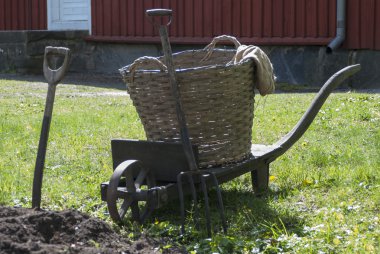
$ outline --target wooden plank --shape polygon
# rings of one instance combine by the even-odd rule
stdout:
[[[253,0],[252,11],[252,35],[254,37],[262,37],[263,33],[263,1],[265,0]]]
[[[220,0],[213,0],[213,36],[216,36],[221,35],[223,30],[222,29],[222,5],[220,4]]]
[[[41,8],[40,15],[40,23],[41,21],[39,29],[44,30],[48,29],[47,28],[47,1],[41,0],[40,10]]]
[[[135,25],[136,36],[144,36],[144,14],[145,13],[144,8],[144,1],[139,0],[135,0],[135,10],[134,8],[135,13],[135,17],[134,21]]]
[[[273,20],[272,23],[273,36],[276,37],[283,37],[284,31],[284,0],[273,0],[272,9]]]
[[[303,0],[296,0],[296,37],[305,37],[306,25],[305,27],[306,22],[305,15],[305,1]]]
[[[160,4],[161,7],[160,8],[172,9],[171,8],[171,2],[174,0],[161,0],[162,2],[161,6]]]
[[[204,21],[203,17],[204,17],[203,13],[203,9],[202,0],[192,0],[194,3],[194,36],[197,37],[202,37],[203,35],[203,31]]]
[[[96,34],[96,27],[97,29],[96,22],[96,0],[91,0],[91,25],[90,23],[91,27],[91,33],[92,35]]]
[[[182,143],[153,142],[149,141],[125,140],[119,140],[111,140],[113,164],[114,169],[121,163],[126,160],[138,160],[142,162],[145,167],[146,167],[154,173],[156,180],[163,181],[177,181],[176,177],[180,172],[189,170],[188,164],[183,147]],[[193,150],[196,157],[196,162],[198,165],[198,150],[196,146],[193,146]]]
[[[376,0],[375,13],[376,13],[375,18],[375,25],[374,27],[375,33],[374,37],[375,35],[374,49],[376,50],[380,50],[380,1],[378,0]]]
[[[295,0],[284,0],[283,9],[284,7],[284,12],[283,16],[284,20],[283,31],[283,36],[286,37],[295,37],[295,10],[296,12]]]
[[[251,37],[252,35],[252,34],[251,27],[252,29],[251,19],[252,11],[251,13],[252,7],[252,1],[250,0],[241,0],[241,7],[242,5],[241,14],[241,32],[240,36],[243,37]]]
[[[22,1],[18,0],[18,4],[19,4],[18,8],[19,18],[19,22],[18,29],[26,30],[26,11],[25,1],[21,0]]]
[[[39,26],[39,18],[38,20],[39,14],[39,0],[32,0],[32,28],[30,29],[37,29]]]
[[[17,1],[13,1],[10,3],[11,7],[11,29],[14,30],[18,30],[18,22],[19,18],[18,7],[18,1],[16,0]]]
[[[372,49],[374,48],[374,32],[375,12],[374,14],[375,6],[375,0],[362,0],[361,12],[360,17],[361,17],[360,34],[360,42],[361,48]]]
[[[96,16],[94,17],[92,17],[96,19],[96,35],[99,35],[104,36],[104,24],[103,26],[104,19],[103,4],[103,0],[96,0]]]
[[[350,18],[346,20],[346,39],[344,43],[344,46],[350,48],[359,48],[360,46],[360,1],[362,0],[352,0],[348,2],[347,7],[347,14]]]
[[[111,5],[111,14],[110,12],[111,20],[111,36],[120,36],[120,23],[121,19],[120,12],[120,5],[119,0],[110,0],[109,4]]]
[[[232,14],[231,18],[232,26],[232,35],[239,37],[241,33],[241,0],[234,0],[232,3]]]
[[[329,33],[329,37],[335,37],[336,35],[336,12],[337,10],[336,1],[329,1]],[[353,0],[355,1],[357,0]]]
[[[204,18],[203,22],[203,36],[210,37],[214,36],[213,35],[213,2],[211,1],[203,1],[203,14]]]
[[[307,1],[306,2],[306,27],[306,32],[305,36],[308,37],[317,37],[317,33],[318,29],[317,24],[318,26],[317,19],[317,0],[309,0]]]
[[[107,36],[111,36],[112,34],[112,7],[110,3],[105,1],[103,3],[103,25],[104,27],[103,34]]]
[[[32,28],[32,12],[31,14],[32,5],[31,1],[27,1],[26,10],[26,20],[27,24],[26,25],[26,29],[29,30]]]
[[[222,33],[231,35],[232,33],[232,11],[231,13],[232,7],[232,0],[222,0]]]
[[[127,0],[127,13],[128,13],[127,17],[127,21],[128,35],[131,36],[135,36],[136,34],[135,14],[134,9],[135,11],[135,0]]]
[[[178,0],[177,3],[177,13],[175,22],[177,23],[177,36],[179,37],[183,37],[185,34],[185,26],[187,21],[185,19],[185,8],[184,1],[180,0]]]
[[[263,37],[272,37],[273,35],[273,14],[272,16],[273,7],[272,0],[266,0],[264,1],[263,10]]]
[[[11,14],[12,10],[11,5],[11,1],[9,0],[5,2],[5,29],[7,30],[11,30],[11,22],[12,16]]]
[[[141,20],[143,23],[143,35],[146,36],[153,36],[154,34],[154,26],[149,19],[150,18],[147,18],[145,14],[146,10],[156,8],[156,7],[153,0],[144,0],[143,3],[142,11],[141,13],[137,13],[137,17],[141,18]],[[153,19],[157,22],[159,22],[159,18],[155,18]],[[162,8],[164,7],[159,7]]]
[[[0,0],[0,30],[5,30],[5,0]]]
[[[119,1],[120,7],[120,35],[123,36],[127,36],[128,29],[127,18],[128,14],[127,7],[127,1],[123,0],[121,0]]]
[[[185,31],[185,37],[193,37],[194,35],[194,12],[193,1],[185,1],[185,18],[186,22]]]
[[[318,18],[318,36],[324,37],[328,37],[329,33],[329,24],[328,5],[328,0],[319,0],[318,3]]]

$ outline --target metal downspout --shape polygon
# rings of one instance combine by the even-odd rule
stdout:
[[[337,0],[337,19],[336,32],[336,36],[328,45],[326,49],[326,54],[331,54],[333,50],[337,49],[343,42],[345,40],[346,34],[345,27],[346,29],[346,0]]]

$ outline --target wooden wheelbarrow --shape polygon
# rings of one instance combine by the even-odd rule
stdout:
[[[270,145],[252,144],[251,149],[251,154],[243,161],[236,163],[204,169],[199,169],[197,159],[199,154],[197,146],[192,145],[189,138],[185,116],[182,109],[181,100],[176,79],[176,75],[171,58],[172,54],[167,34],[166,26],[158,26],[161,38],[173,96],[175,100],[176,113],[181,135],[181,142],[161,142],[126,140],[111,140],[114,172],[109,182],[101,183],[101,194],[102,200],[107,202],[109,213],[112,219],[117,222],[121,222],[130,208],[132,220],[142,222],[156,209],[174,200],[179,199],[182,221],[182,234],[184,230],[185,211],[184,200],[184,195],[190,195],[195,203],[197,202],[197,193],[201,191],[204,197],[207,234],[211,235],[211,223],[208,196],[208,185],[216,188],[220,215],[224,231],[227,230],[221,191],[219,185],[247,173],[251,172],[253,189],[256,194],[260,194],[268,190],[269,172],[269,165],[293,146],[306,131],[332,91],[347,78],[360,70],[360,65],[354,65],[346,67],[335,74],[325,83],[303,116],[290,132],[274,144]],[[147,10],[147,15],[151,17],[171,16],[171,10]],[[198,212],[195,205],[194,214],[195,224],[198,225]]]

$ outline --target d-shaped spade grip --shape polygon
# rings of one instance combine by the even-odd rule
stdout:
[[[49,84],[56,84],[60,82],[64,76],[69,64],[70,56],[70,49],[63,47],[53,47],[49,46],[45,48],[45,50],[43,68],[43,72],[45,78]],[[62,64],[63,65],[56,69],[51,69],[49,66],[49,58],[53,56],[64,56],[64,59]]]

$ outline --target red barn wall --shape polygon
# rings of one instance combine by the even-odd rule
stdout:
[[[170,8],[174,11],[172,24],[170,28],[171,41],[175,43],[208,43],[212,37],[223,34],[228,34],[236,36],[243,42],[259,44],[281,44],[324,45],[335,36],[335,20],[336,6],[335,1],[327,0],[209,0],[147,0],[143,1],[137,0],[92,0],[92,38],[116,41],[136,41],[141,42],[158,41],[157,31],[154,31],[152,24],[148,21],[144,14],[145,10],[151,8]]]
[[[172,24],[170,28],[171,42],[188,44],[195,43],[208,43],[212,37],[222,34],[230,34],[236,36],[244,43],[249,43],[261,45],[325,45],[335,36],[336,16],[336,1],[332,0],[91,0],[92,22],[92,35],[89,39],[93,40],[129,42],[159,42],[159,37],[145,16],[145,10],[151,8],[170,8],[174,11]],[[350,49],[375,49],[380,50],[380,0],[347,0],[347,34],[343,47]],[[47,29],[47,0],[0,0],[0,30],[42,30]]]
[[[380,50],[380,0],[348,0],[347,11],[347,33],[346,40],[344,44],[345,48],[358,49],[373,49]]]
[[[0,0],[0,31],[3,30],[43,30],[47,29],[47,0]]]
[[[170,8],[174,11],[172,24],[170,28],[171,43],[207,43],[216,35],[229,34],[239,37],[241,42],[262,45],[326,45],[335,36],[336,28],[336,1],[332,0],[185,0],[92,0],[92,40],[98,40],[128,42],[159,42],[157,33],[144,15],[145,10],[151,8]],[[344,47],[352,49],[366,48],[371,49],[380,49],[380,0],[347,0],[347,36]]]

